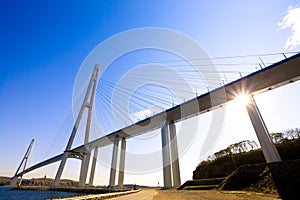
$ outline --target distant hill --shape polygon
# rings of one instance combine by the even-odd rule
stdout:
[[[10,179],[9,177],[4,177],[0,176],[0,186],[5,186],[9,185]]]
[[[53,179],[49,178],[33,178],[31,179],[23,179],[21,185],[22,186],[48,186],[52,184],[53,183]],[[66,179],[62,179],[61,181],[60,179],[60,186],[67,187],[69,187],[78,186],[78,182],[76,181]],[[9,186],[11,177],[0,177],[0,186]]]
[[[31,178],[33,179],[22,180],[21,186],[48,186],[52,184],[53,183],[53,179],[49,178]],[[78,182],[76,181],[65,179],[61,179],[59,185],[64,187],[67,186],[67,187],[78,186]]]

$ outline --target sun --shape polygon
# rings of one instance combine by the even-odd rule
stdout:
[[[247,106],[250,102],[250,98],[248,94],[244,93],[240,94],[239,94],[236,99],[237,104],[239,104],[241,106]]]

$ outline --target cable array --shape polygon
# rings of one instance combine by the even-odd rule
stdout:
[[[116,70],[100,77],[96,92],[94,108],[94,116],[97,117],[97,122],[92,123],[91,139],[108,134],[114,131],[125,127],[170,108],[180,104],[190,99],[229,83],[272,64],[300,52],[288,52],[284,53],[233,56],[229,56],[208,58],[197,58],[189,60],[176,59],[162,60],[153,60],[146,63],[119,63],[111,68],[116,67]],[[69,137],[79,110],[86,92],[89,81],[87,78],[78,88],[76,96],[74,95],[72,109],[68,112],[64,121],[57,131],[49,145],[44,153],[37,157],[30,158],[30,163],[34,163],[46,157],[50,157],[56,154],[52,150],[54,145],[63,150],[65,147],[65,142]],[[150,63],[154,66],[157,65],[165,66],[160,71],[150,74],[139,72],[131,72],[128,81],[121,85],[118,81],[133,67],[142,65]],[[74,146],[77,146],[76,142],[82,145],[85,128],[85,123],[81,124],[75,139]],[[160,73],[164,81],[159,84],[158,77]],[[146,78],[150,82],[152,81],[156,84],[145,85]],[[131,85],[135,85],[142,86],[133,90]],[[86,114],[81,121],[85,122]],[[182,87],[185,83],[188,87]],[[191,61],[195,61],[191,66]]]
[[[230,56],[207,58],[198,58],[187,60],[180,59],[158,60],[145,63],[118,63],[115,67],[119,70],[114,73],[105,74],[100,78],[97,90],[95,105],[99,123],[105,133],[108,133],[125,127],[175,106],[195,97],[222,86],[279,61],[291,55],[296,54],[300,52],[287,52],[281,53]],[[141,70],[135,72],[129,70],[137,66],[143,67],[146,63],[148,68],[159,69],[155,67],[159,65],[162,69],[156,72],[150,72],[146,69],[144,74]],[[126,82],[118,82],[123,78],[125,73],[130,73]],[[154,84],[147,84],[152,82]]]

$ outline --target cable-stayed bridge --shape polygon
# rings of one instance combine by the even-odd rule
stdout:
[[[225,104],[236,99],[239,94],[244,93],[249,95],[250,101],[247,106],[247,111],[257,136],[267,162],[276,162],[281,160],[276,148],[270,137],[266,126],[253,97],[254,95],[265,92],[296,81],[300,80],[300,53],[243,77],[200,95],[183,103],[174,106],[166,110],[149,117],[104,136],[89,142],[89,140],[96,89],[98,83],[100,66],[96,64],[91,76],[87,90],[77,118],[65,150],[63,153],[32,166],[15,175],[12,180],[13,185],[17,183],[18,178],[31,171],[56,162],[61,162],[52,187],[57,187],[63,171],[68,158],[75,158],[81,160],[81,168],[79,180],[79,187],[85,186],[88,180],[89,186],[93,184],[97,158],[99,148],[109,145],[113,145],[113,150],[110,175],[109,186],[123,186],[126,149],[126,140],[140,135],[156,129],[161,129],[163,178],[165,188],[177,187],[181,184],[180,175],[180,171],[175,123],[179,122],[185,119],[220,108]],[[88,113],[85,134],[84,144],[78,147],[72,148],[73,141],[78,130],[79,124],[86,109]],[[117,162],[119,165],[119,171],[118,182],[116,185],[116,176]],[[90,176],[87,181],[88,170],[90,169]],[[121,148],[118,147],[121,140]],[[118,162],[118,152],[120,154]]]

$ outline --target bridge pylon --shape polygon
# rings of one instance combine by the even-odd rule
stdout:
[[[24,175],[18,176],[18,174],[23,164],[23,171],[25,170],[28,160],[30,153],[32,149],[34,143],[34,139],[32,139],[28,148],[18,168],[14,176],[15,177],[12,177],[10,182],[10,186],[18,186],[16,185],[20,186],[22,181],[22,176]]]
[[[70,137],[63,155],[57,172],[52,186],[56,188],[59,184],[60,179],[65,166],[66,162],[68,158],[72,157],[72,155],[71,148],[78,129],[81,120],[85,110],[87,109],[88,111],[87,121],[86,125],[84,145],[89,142],[89,138],[91,126],[93,109],[94,105],[94,101],[96,89],[98,82],[99,77],[100,67],[97,63],[95,66],[89,82],[85,96],[78,115],[71,133]],[[86,147],[86,152],[81,155],[75,157],[79,157],[82,160],[79,181],[79,187],[85,186],[89,164],[90,157],[90,153],[91,149],[87,148]]]

